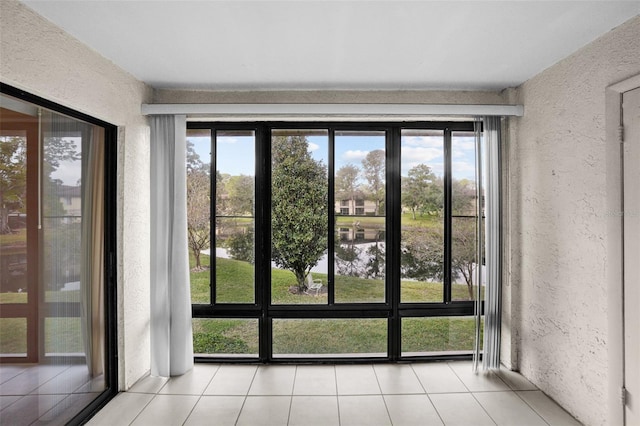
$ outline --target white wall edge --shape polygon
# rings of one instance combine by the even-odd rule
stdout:
[[[142,104],[141,111],[143,115],[182,114],[189,116],[215,115],[220,116],[236,116],[240,115],[259,116],[265,115],[272,116],[295,117],[315,117],[320,116],[330,118],[337,116],[346,117],[358,116],[362,117],[411,118],[415,119],[425,116],[479,116],[486,115],[509,116],[524,116],[524,105],[467,105],[445,104]]]
[[[612,260],[608,263],[606,273],[608,298],[607,302],[608,322],[608,420],[611,424],[624,424],[624,408],[620,396],[624,380],[623,368],[624,364],[623,307],[622,223],[620,214],[607,214],[607,256]],[[622,93],[640,87],[640,74],[607,87],[605,91],[605,118],[607,154],[606,162],[607,174],[607,212],[620,212],[622,195],[621,190],[621,169],[620,144],[618,140],[618,130],[620,123],[621,107],[620,102]]]

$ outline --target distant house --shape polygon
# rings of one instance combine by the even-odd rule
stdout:
[[[335,203],[335,211],[337,214],[355,216],[353,215],[370,216],[375,215],[376,205],[375,201],[367,200],[362,197],[353,197],[355,198],[338,200]]]
[[[76,186],[60,185],[57,189],[56,194],[65,212],[65,216],[73,218],[73,217],[80,218],[82,214],[82,207],[81,186]]]

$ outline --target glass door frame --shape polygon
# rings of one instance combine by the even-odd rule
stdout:
[[[71,425],[82,424],[118,393],[117,316],[117,272],[116,268],[117,250],[117,126],[6,84],[0,82],[0,93],[7,95],[45,109],[104,128],[104,242],[104,308],[105,340],[104,344],[105,352],[105,374],[106,388],[98,397],[76,414],[67,424]],[[40,325],[36,325],[36,335],[28,337],[28,344],[37,346],[28,346],[29,362],[39,362],[38,345],[40,345],[37,328],[44,326],[41,320]],[[38,284],[29,283],[29,289]],[[38,297],[29,297],[29,303],[33,299]],[[38,161],[36,155],[35,159],[28,162]],[[38,292],[34,291],[32,295],[36,296]],[[46,303],[40,300],[35,303]],[[70,305],[69,309],[77,309]],[[38,313],[36,304],[36,318]],[[23,357],[21,362],[26,362]]]
[[[451,148],[452,132],[473,132],[474,121],[356,122],[213,122],[193,121],[187,123],[187,129],[211,129],[211,165],[215,164],[215,131],[255,131],[255,137],[255,303],[213,304],[192,304],[192,318],[197,319],[257,319],[259,331],[259,352],[257,357],[244,357],[217,355],[210,357],[195,356],[196,362],[259,362],[263,363],[320,362],[358,362],[439,359],[471,359],[471,354],[449,354],[402,356],[401,343],[402,318],[458,317],[474,315],[474,301],[454,301],[451,297],[451,172]],[[384,303],[335,303],[333,295],[332,266],[328,275],[328,304],[274,305],[271,299],[270,225],[271,221],[271,130],[329,130],[329,158],[333,156],[334,133],[341,131],[385,131],[386,174],[385,215],[386,254],[385,299]],[[400,233],[401,229],[400,198],[400,150],[402,129],[442,130],[444,134],[445,159],[449,160],[444,172],[445,210],[445,243],[449,248],[444,250],[445,277],[443,281],[444,299],[442,303],[402,303],[400,299]],[[388,320],[387,355],[382,357],[273,357],[273,319],[325,319],[329,318],[351,319],[384,318]],[[333,159],[328,166],[329,209],[329,255],[333,253],[332,242],[334,211]],[[211,300],[215,300],[214,271],[212,270]],[[215,166],[211,172],[212,186],[215,173]],[[212,214],[216,211],[212,201]]]

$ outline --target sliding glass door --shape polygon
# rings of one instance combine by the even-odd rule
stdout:
[[[211,203],[200,207],[201,213],[190,210],[189,233],[194,234],[198,217],[209,215],[197,231],[209,238],[209,246],[190,244],[192,263],[191,279],[196,357],[200,359],[309,360],[393,360],[414,358],[470,356],[474,342],[474,293],[476,213],[475,152],[472,122],[388,123],[193,123],[188,123],[188,171],[197,157],[199,173],[188,172],[187,188],[203,177],[205,184],[197,185],[202,197]],[[195,193],[188,206],[197,206]]]
[[[114,265],[106,263],[115,254],[113,204],[114,127],[4,86],[0,111],[0,362],[0,368],[10,379],[3,383],[3,393],[20,396],[27,390],[30,394],[60,395],[48,414],[47,421],[65,422],[76,416],[80,411],[110,389],[115,392],[115,357],[114,324],[108,323],[115,311],[114,292],[106,290],[116,275],[106,276]],[[17,408],[30,399],[26,397],[17,399]],[[28,378],[42,377],[37,383]],[[26,405],[21,411],[30,412]]]

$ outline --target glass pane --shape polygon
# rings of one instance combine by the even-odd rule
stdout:
[[[476,238],[476,233],[477,225],[475,217],[452,217],[452,300],[460,301],[463,300],[476,300],[477,290]]]
[[[218,131],[216,135],[216,198],[215,202],[216,220],[215,238],[216,274],[216,303],[255,303],[254,241],[255,169],[255,131]]]
[[[452,132],[452,246],[451,250],[452,258],[452,300],[475,300],[477,288],[475,284],[477,280],[476,274],[477,216],[476,169],[476,161],[475,138],[473,132]]]
[[[9,123],[5,123],[6,114],[2,114],[2,128],[0,132],[0,164],[2,164],[2,175],[0,181],[0,303],[27,303],[27,204],[26,200],[27,188],[27,132],[20,130],[4,130]]]
[[[45,113],[43,123],[43,144],[44,160],[42,166],[42,232],[43,252],[41,281],[45,290],[44,300],[48,302],[71,301],[79,301],[82,254],[82,205],[83,189],[82,185],[83,171],[82,157],[89,155],[83,151],[91,136],[91,126],[68,117],[53,113]]]
[[[4,356],[15,357],[15,356],[26,357],[27,353],[27,318],[0,318],[0,356]]]
[[[48,356],[58,356],[69,355],[84,356],[84,348],[83,343],[80,317],[56,317],[52,318],[45,318],[45,354]]]
[[[187,129],[187,149],[187,224],[190,265],[191,303],[201,303],[206,304],[210,303],[210,272],[211,200],[210,196],[211,190],[210,172],[211,168],[211,131],[207,129]]]
[[[257,357],[259,348],[258,344],[259,340],[258,335],[258,319],[192,319],[193,333],[194,356],[246,356]]]
[[[26,356],[35,372],[41,365],[54,366],[61,373],[39,388],[38,393],[59,395],[61,400],[69,394],[83,395],[70,405],[62,404],[47,412],[45,420],[55,423],[66,422],[107,387],[104,374],[106,370],[104,293],[105,279],[105,129],[4,95],[0,95],[0,161],[2,165],[0,192],[0,303],[23,304],[0,309],[1,316],[24,315],[28,318],[0,318],[0,356]],[[14,381],[19,384],[22,379],[19,375]]]
[[[57,113],[43,110],[42,119],[42,216],[40,273],[41,297],[46,303],[39,305],[41,324],[41,345],[36,350],[48,358],[47,362],[66,367],[73,377],[61,377],[58,389],[69,393],[82,387],[90,392],[100,392],[106,388],[105,376],[106,362],[105,356],[104,293],[104,259],[105,139],[104,129]]]
[[[271,222],[272,304],[327,304],[326,289],[328,226],[328,181],[327,174],[328,152],[328,133],[324,130],[273,130],[272,135],[272,150],[271,193],[272,203]]]
[[[388,328],[386,319],[273,319],[273,351],[274,357],[383,357],[387,357],[387,334]]]
[[[385,132],[344,131],[335,133],[335,207],[335,255],[334,259],[335,281],[335,300],[339,303],[372,302],[385,302],[385,290],[384,279],[386,274],[385,251],[386,247],[385,238],[386,157],[385,150],[386,136]]]
[[[415,130],[403,129],[401,135],[401,202],[402,206],[401,227],[401,303],[427,302],[444,302],[444,273],[444,134],[442,130]]]
[[[402,318],[402,356],[418,356],[442,354],[470,354],[474,347],[475,337],[475,317],[433,317],[431,318]],[[481,322],[481,342],[482,340],[482,326]]]

